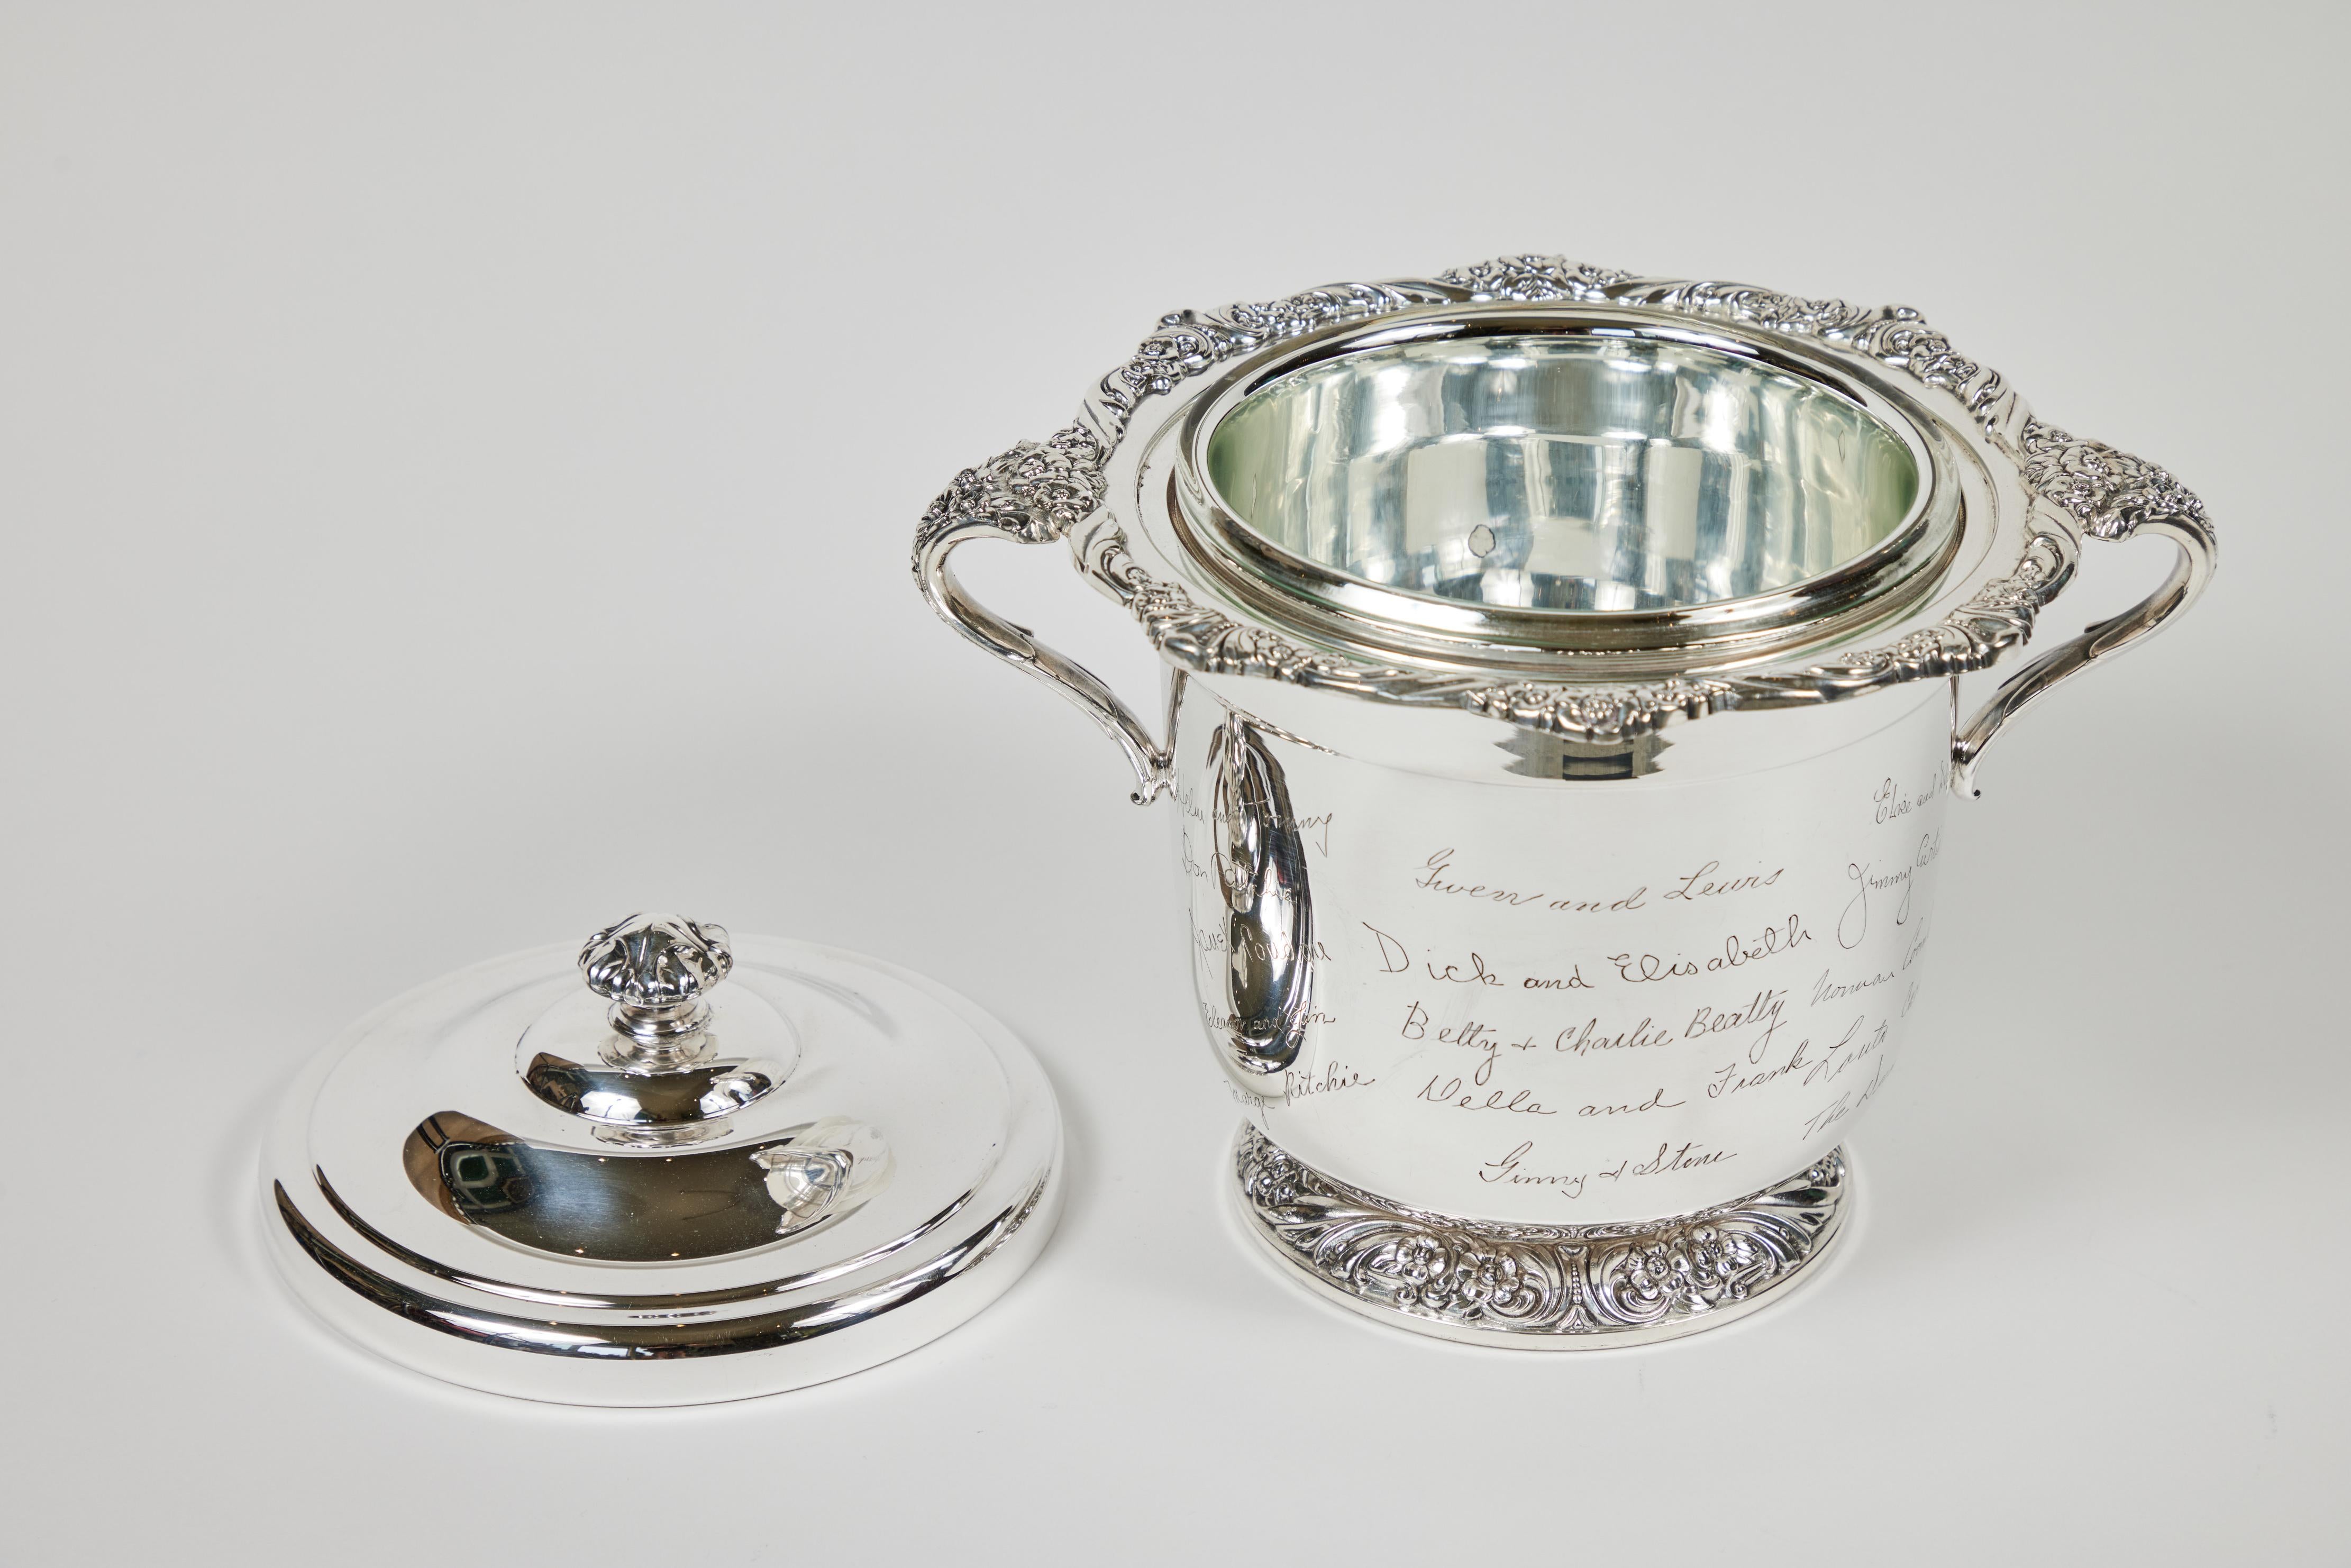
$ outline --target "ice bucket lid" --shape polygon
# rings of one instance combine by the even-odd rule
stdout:
[[[967,1001],[913,974],[868,957],[664,915],[638,915],[572,945],[520,953],[433,982],[378,1009],[320,1055],[287,1096],[264,1154],[264,1204],[275,1257],[299,1295],[353,1339],[423,1372],[491,1391],[583,1405],[681,1405],[773,1392],[859,1371],[946,1333],[1006,1290],[1041,1247],[1058,1207],[1059,1110],[1040,1069],[1007,1030]]]

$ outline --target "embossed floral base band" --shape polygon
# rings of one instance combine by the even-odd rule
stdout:
[[[1235,1147],[1237,1190],[1243,1219],[1252,1234],[1317,1292],[1382,1322],[1458,1342],[1552,1351],[1615,1348],[1673,1339],[1734,1321],[1786,1296],[1830,1251],[1842,1234],[1852,1179],[1841,1147],[1789,1178],[1736,1202],[1697,1214],[1644,1225],[1557,1227],[1489,1224],[1410,1208],[1319,1174],[1249,1127]]]

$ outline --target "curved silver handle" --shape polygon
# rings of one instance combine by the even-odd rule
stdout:
[[[2217,541],[2200,500],[2161,469],[2099,443],[2081,441],[2037,421],[2028,421],[2023,442],[2024,480],[2039,499],[2072,514],[2088,538],[2117,542],[2148,534],[2171,540],[2179,549],[2179,559],[2163,583],[2144,601],[2123,614],[2092,624],[2078,635],[2028,663],[2006,682],[1953,737],[1952,788],[1963,796],[1978,796],[1973,775],[1985,747],[2016,713],[2060,682],[2091,664],[2155,632],[2201,595],[2216,568]]]
[[[968,595],[948,569],[947,557],[956,545],[983,537],[1032,544],[1058,540],[1100,507],[1106,492],[1101,444],[1083,429],[1072,425],[1041,444],[1024,442],[977,468],[964,470],[926,511],[915,533],[913,565],[919,587],[936,612],[973,643],[1053,686],[1078,706],[1124,751],[1138,779],[1132,800],[1146,805],[1168,786],[1170,754],[1108,687],[1092,674],[1037,641],[1029,630],[987,611]]]

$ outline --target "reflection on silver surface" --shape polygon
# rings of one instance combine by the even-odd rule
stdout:
[[[1058,1209],[1059,1121],[1050,1086],[1015,1038],[967,1002],[891,965],[804,943],[726,936],[715,925],[655,915],[632,917],[590,941],[538,949],[447,976],[381,1008],[315,1059],[273,1124],[265,1166],[273,1252],[297,1292],[337,1328],[402,1364],[477,1388],[569,1403],[647,1406],[737,1398],[836,1378],[926,1343],[996,1300],[1041,1249]],[[662,1016],[606,1015],[612,1002]]]
[[[553,1009],[527,1032],[517,1055],[523,1083],[542,1102],[594,1124],[600,1140],[625,1146],[677,1146],[726,1135],[729,1117],[770,1093],[785,1081],[798,1054],[789,1029],[770,1010],[738,1002],[724,1038],[758,1054],[726,1054],[710,994],[732,971],[734,959],[724,927],[658,913],[635,915],[594,935],[581,949],[577,962],[590,993],[611,1003],[601,1028],[591,1022],[584,1003]]]
[[[1233,408],[1209,436],[1208,474],[1230,510],[1265,539],[1303,559],[1376,584],[1457,601],[1538,610],[1615,612],[1684,607],[1775,591],[1852,560],[1893,534],[1917,495],[1920,476],[1905,444],[1869,414],[1822,386],[1712,349],[1651,339],[1520,336],[1400,344],[1329,361],[1287,374]]]
[[[427,1117],[407,1138],[402,1157],[415,1189],[444,1213],[533,1250],[603,1262],[663,1262],[717,1257],[757,1249],[848,1216],[886,1184],[892,1164],[886,1145],[874,1128],[832,1117],[748,1146],[674,1154],[596,1155],[538,1145],[457,1112]]]
[[[1318,1172],[1247,1127],[1235,1148],[1238,1197],[1248,1230],[1306,1284],[1343,1306],[1457,1342],[1538,1350],[1603,1349],[1668,1340],[1734,1320],[1786,1293],[1829,1255],[1842,1230],[1853,1180],[1843,1148],[1834,1149],[1802,1170],[1730,1204],[1656,1222],[1590,1227],[1482,1224],[1406,1207]]]
[[[1040,1177],[1016,1203],[988,1214],[983,1226],[893,1276],[829,1297],[734,1315],[594,1322],[525,1317],[437,1297],[370,1265],[339,1247],[305,1217],[282,1182],[272,1182],[267,1193],[284,1243],[369,1307],[460,1341],[507,1350],[593,1361],[677,1361],[767,1350],[862,1326],[941,1288],[1007,1248],[1048,1199],[1050,1172]],[[687,1401],[639,1398],[605,1403],[676,1403]],[[754,1386],[718,1398],[762,1391]]]
[[[802,1290],[849,1275],[918,1242],[955,1219],[970,1203],[973,1195],[967,1191],[904,1234],[866,1250],[815,1267],[738,1286],[702,1291],[670,1291],[651,1294],[613,1291],[552,1290],[448,1266],[406,1247],[367,1222],[344,1199],[322,1170],[313,1168],[313,1185],[332,1213],[369,1247],[409,1269],[464,1290],[506,1299],[574,1309],[634,1311],[684,1311],[734,1305]]]
[[[1172,314],[1095,385],[1071,425],[958,474],[917,526],[914,570],[931,601],[976,643],[1062,689],[1120,741],[1142,788],[1176,800],[1199,997],[1216,1060],[1249,1093],[1238,1176],[1253,1232],[1315,1288],[1404,1327],[1499,1344],[1631,1343],[1725,1321],[1785,1291],[1832,1243],[1845,1195],[1840,1145],[1895,1070],[1920,986],[1949,795],[2010,717],[2054,685],[2177,619],[2210,580],[2216,545],[2201,502],[2159,466],[2040,421],[1995,370],[1963,354],[1915,311],[1519,255],[1424,277],[1329,286],[1269,300]],[[1175,675],[1164,746],[1083,671],[970,601],[944,570],[948,547],[976,538],[1067,543],[1079,571],[1123,607]],[[2178,568],[2144,602],[2012,667],[2082,564],[2085,543],[2153,535],[2179,549]],[[1259,893],[1282,826],[1315,823],[1311,932]],[[1312,1007],[1286,1072],[1268,1071],[1285,972],[1258,926],[1311,946]],[[2009,678],[1971,719],[1959,711],[1957,677],[2010,662]],[[1260,783],[1243,741],[1269,737],[1287,771]]]
[[[539,1050],[522,1071],[522,1081],[549,1105],[609,1126],[671,1132],[667,1143],[690,1143],[697,1135],[710,1135],[720,1122],[775,1087],[784,1075],[763,1062],[716,1061],[663,1072],[631,1072],[623,1067],[590,1067]]]
[[[708,1023],[711,1010],[704,996],[732,972],[733,956],[725,927],[666,914],[640,913],[595,934],[584,944],[577,962],[590,990],[612,1002],[609,1019],[614,1030],[641,1047],[651,1049],[670,1039],[697,1032]]]
[[[1312,985],[1312,921],[1303,850],[1282,770],[1251,726],[1235,717],[1210,742],[1214,781],[1212,842],[1226,907],[1223,1038],[1229,1061],[1246,1075],[1260,1076],[1280,1072],[1295,1061],[1302,1040]]]
[[[705,1122],[731,1114],[774,1088],[778,1076],[748,1063],[726,1060],[658,1075],[571,1062],[545,1052],[536,1053],[524,1072],[532,1092],[552,1105],[590,1120],[617,1126],[656,1127]]]

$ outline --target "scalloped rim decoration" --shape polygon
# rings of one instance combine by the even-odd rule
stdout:
[[[1516,255],[1454,269],[1430,280],[1335,285],[1267,302],[1168,314],[1127,360],[1104,376],[1074,423],[1040,444],[1025,442],[957,477],[926,509],[916,535],[916,561],[931,539],[961,526],[979,526],[1031,544],[1063,538],[1105,503],[1107,463],[1143,400],[1229,360],[1322,328],[1429,304],[1568,301],[1661,308],[1846,346],[1953,396],[1994,440],[2017,402],[1997,372],[1962,356],[1909,307],[1866,308],[1738,284],[1649,279],[1557,256]],[[1134,561],[1122,533],[1112,533],[1091,566],[1113,588],[1162,656],[1194,673],[1260,677],[1419,705],[1443,704],[1579,741],[1621,741],[1723,710],[1816,704],[1884,686],[1980,670],[2030,638],[2036,614],[2070,580],[2077,551],[2073,538],[2045,529],[2034,531],[2016,565],[1938,623],[1885,644],[1799,669],[1623,685],[1523,682],[1494,684],[1314,651],[1197,603],[1182,586],[1155,578]],[[2100,443],[2080,440],[2027,415],[2017,456],[2025,489],[2095,538],[2117,541],[2158,518],[2206,519],[2202,503],[2165,470]]]

